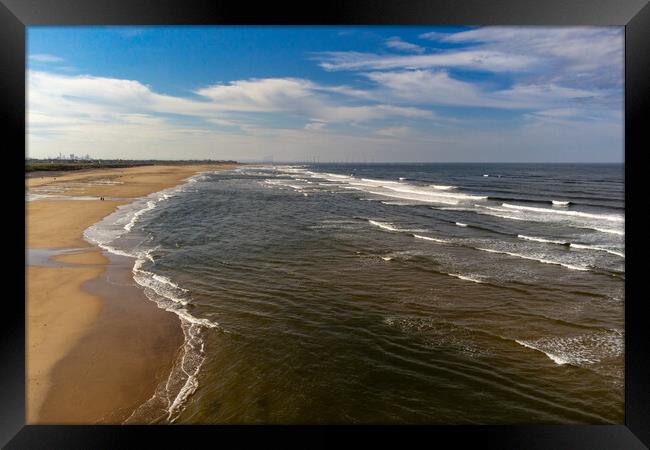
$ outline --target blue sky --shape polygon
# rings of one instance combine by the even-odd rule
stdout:
[[[364,161],[557,162],[623,162],[623,30],[619,27],[247,27],[29,27],[27,40],[28,154],[31,158],[73,153],[105,158],[218,159],[258,160],[272,156],[276,160]]]

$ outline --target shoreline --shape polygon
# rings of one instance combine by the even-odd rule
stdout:
[[[26,259],[26,327],[27,331],[26,350],[26,423],[120,423],[132,413],[132,409],[150,397],[163,376],[169,373],[183,340],[183,333],[177,315],[161,309],[146,298],[141,287],[134,282],[132,271],[133,261],[111,255],[82,238],[84,230],[113,212],[121,205],[129,204],[143,196],[181,184],[189,177],[199,172],[229,169],[235,165],[208,165],[168,166],[141,166],[129,168],[91,170],[63,175],[25,178],[27,192],[32,193],[34,188],[48,195],[57,195],[56,200],[47,198],[26,202],[26,250],[57,251],[42,264],[31,265]],[[101,201],[99,197],[114,199]]]

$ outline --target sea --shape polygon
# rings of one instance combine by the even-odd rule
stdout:
[[[136,200],[86,230],[85,238],[115,255],[133,257],[133,277],[151,301],[177,315],[186,339],[167,381],[125,423],[290,424],[433,424],[624,423],[624,355],[625,217],[623,164],[359,164],[286,164],[242,165],[232,170],[198,173],[181,185]]]

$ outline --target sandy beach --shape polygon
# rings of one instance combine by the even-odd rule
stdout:
[[[102,250],[83,240],[83,231],[122,205],[144,195],[177,185],[194,173],[231,167],[224,165],[180,165],[176,166],[148,166],[119,169],[101,169],[61,174],[44,174],[26,178],[27,193],[44,196],[26,204],[27,265],[26,270],[26,317],[27,423],[120,423],[139,405],[151,396],[156,386],[166,375],[183,340],[178,318],[149,302],[133,280],[131,274],[132,261],[127,258],[107,258]],[[38,253],[47,257],[37,259],[29,256]]]

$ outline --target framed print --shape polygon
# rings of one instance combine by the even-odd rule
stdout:
[[[2,443],[8,448],[74,448],[132,446],[137,438],[181,445],[194,434],[210,439],[283,439],[292,435],[331,446],[350,435],[396,443],[407,437],[492,448],[645,448],[650,442],[647,336],[642,289],[643,155],[647,117],[650,9],[646,2],[507,2],[357,2],[308,10],[278,4],[256,7],[229,3],[105,2],[2,0],[2,112],[8,140],[6,177],[10,252],[25,262],[22,282],[6,277],[19,293],[5,300]]]

